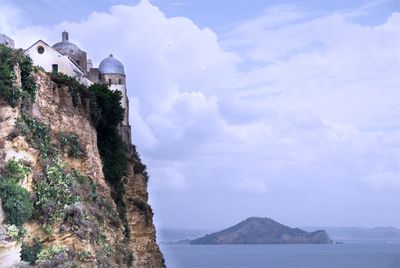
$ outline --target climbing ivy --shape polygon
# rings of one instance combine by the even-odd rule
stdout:
[[[22,117],[17,120],[16,125],[16,134],[20,134],[24,136],[29,144],[31,144],[34,148],[38,149],[41,157],[46,158],[55,156],[56,150],[51,143],[51,130],[49,126],[25,113],[22,113]]]
[[[95,125],[97,132],[97,143],[103,163],[103,171],[106,179],[112,190],[112,196],[117,206],[120,217],[124,224],[126,237],[130,238],[130,230],[128,224],[126,213],[126,206],[123,198],[125,193],[124,186],[124,179],[127,174],[128,166],[128,162],[126,146],[122,140],[118,127],[124,117],[124,110],[121,106],[122,93],[118,91],[112,91],[105,85],[95,84],[89,87],[89,91],[93,94],[92,100],[95,104],[96,112],[92,111],[92,121]]]
[[[75,158],[82,157],[85,155],[85,151],[83,147],[79,142],[79,138],[77,134],[73,132],[62,132],[58,133],[58,139],[60,144],[61,150],[68,152],[68,156],[74,157]]]

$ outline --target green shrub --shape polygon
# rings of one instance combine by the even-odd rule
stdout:
[[[24,98],[30,99],[29,100],[31,104],[35,101],[35,97],[37,89],[37,85],[34,76],[32,75],[34,72],[34,68],[32,60],[28,55],[22,54],[24,55],[20,55],[19,64],[21,72],[21,78],[22,90]]]
[[[26,231],[22,226],[10,225],[5,225],[5,227],[6,235],[13,239],[13,240],[20,241],[25,237]]]
[[[5,216],[5,222],[12,225],[21,226],[31,217],[33,210],[33,205],[30,199],[30,195],[28,191],[24,188],[19,185],[20,181],[24,179],[30,172],[30,168],[21,162],[11,158],[8,162],[0,178],[0,196],[2,200],[2,205]]]
[[[43,246],[37,238],[35,239],[34,239],[31,245],[29,245],[25,243],[22,244],[20,256],[22,261],[24,261],[28,262],[33,265],[35,264],[38,258],[39,251],[40,252],[41,252],[43,248]]]
[[[91,179],[91,178],[87,176],[82,175],[79,170],[75,169],[73,169],[71,173],[71,175],[75,181],[76,180],[79,184],[84,184],[92,180]]]
[[[2,180],[13,181],[11,182],[17,183],[21,182],[31,172],[31,168],[27,165],[21,161],[14,158],[13,158],[8,161],[6,166],[2,174]]]
[[[59,162],[54,161],[46,167],[44,178],[36,182],[34,187],[37,199],[36,205],[41,211],[45,218],[50,222],[54,222],[63,218],[64,216],[64,208],[79,201],[79,197],[73,192],[74,183],[73,176],[65,171]]]
[[[58,134],[58,138],[60,145],[60,146],[63,151],[67,151],[68,155],[69,156],[77,158],[78,157],[83,157],[85,154],[84,148],[80,145],[79,141],[78,136],[76,133],[72,132],[61,132]]]
[[[124,110],[121,105],[122,94],[118,91],[112,91],[105,85],[95,84],[89,87],[89,91],[93,94],[91,103],[92,112],[91,110],[92,121],[96,128],[97,134],[97,143],[103,163],[103,171],[106,179],[112,190],[112,197],[117,206],[119,215],[124,223],[125,229],[125,234],[126,238],[130,238],[130,229],[127,223],[126,208],[123,198],[124,194],[124,178],[127,174],[128,160],[126,146],[122,140],[118,127],[121,123],[124,117]]]
[[[131,145],[134,156],[134,160],[133,162],[134,166],[133,168],[135,173],[138,174],[142,174],[145,178],[148,183],[148,181],[149,177],[147,172],[147,168],[145,164],[143,164],[139,153],[138,153],[135,145]]]
[[[2,205],[5,215],[6,222],[10,224],[14,224],[18,226],[22,226],[31,216],[33,211],[33,207],[32,203],[30,199],[30,195],[28,191],[17,184],[10,181],[6,182],[3,182],[1,186],[1,193],[3,202]]]
[[[79,98],[81,98],[85,97],[85,94],[89,94],[86,86],[80,83],[74,78],[62,73],[49,73],[51,80],[58,84],[59,85],[64,85],[68,87],[68,90],[72,98],[73,104],[76,107],[79,103]]]
[[[37,87],[34,77],[32,74],[34,70],[32,63],[32,61],[28,56],[24,54],[23,50],[16,50],[0,44],[0,97],[4,98],[13,108],[18,105],[21,99],[27,104],[29,104],[33,102],[35,98]],[[17,63],[20,67],[21,75],[21,88],[16,86],[15,83],[16,76],[15,74],[14,67]]]
[[[50,236],[52,235],[52,226],[50,224],[44,223],[41,228],[45,235]]]
[[[3,98],[13,107],[17,105],[21,95],[21,89],[15,86],[15,81],[16,75],[15,77],[14,67],[17,62],[17,58],[14,50],[10,48],[0,44],[0,96]]]
[[[84,251],[79,252],[78,255],[78,259],[82,262],[88,262],[92,260],[93,258],[93,257],[89,251],[84,250]]]
[[[111,246],[107,240],[105,235],[104,234],[100,234],[99,240],[100,246],[101,246],[104,253],[107,257],[109,257],[111,256],[113,251]]]
[[[53,246],[51,247],[46,247],[41,250],[37,255],[37,259],[36,263],[40,264],[39,265],[38,267],[76,267],[73,263],[73,256],[72,252],[65,247],[57,246]]]
[[[53,145],[52,147],[51,140],[51,131],[50,127],[36,119],[31,117],[27,113],[22,113],[22,117],[17,120],[16,127],[17,131],[19,131],[21,135],[25,136],[27,142],[35,148],[38,149],[40,154],[42,158],[46,158],[51,157],[55,155],[55,149]]]

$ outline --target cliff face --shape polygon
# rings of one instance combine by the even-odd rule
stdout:
[[[274,221],[274,220],[267,218],[261,218],[253,217],[247,219],[236,225],[216,233],[210,234],[191,241],[190,244],[320,244],[333,243],[325,231],[320,230],[315,232],[309,233],[297,228],[291,228]]]
[[[97,133],[90,120],[88,105],[74,105],[68,87],[53,83],[47,74],[39,71],[35,76],[38,86],[35,102],[27,109],[23,110],[19,107],[12,108],[6,101],[0,98],[0,176],[0,180],[4,181],[12,164],[26,167],[27,171],[19,185],[28,191],[33,207],[32,216],[22,225],[27,234],[17,239],[5,230],[10,227],[0,220],[0,259],[1,267],[10,267],[19,261],[20,245],[25,249],[24,260],[29,262],[29,256],[34,255],[37,260],[30,262],[39,267],[51,267],[45,265],[58,265],[64,262],[77,267],[165,267],[163,257],[156,242],[155,229],[152,220],[152,210],[148,204],[147,177],[142,169],[138,171],[137,166],[142,164],[134,149],[129,152],[128,176],[124,179],[126,213],[127,225],[119,214],[119,210],[112,197],[112,191],[104,178],[102,162],[97,145]],[[16,68],[16,86],[21,85],[20,70]],[[42,135],[40,140],[34,135]],[[0,216],[4,212],[0,207]],[[125,234],[130,230],[130,237]]]

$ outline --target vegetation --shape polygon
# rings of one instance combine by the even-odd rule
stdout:
[[[117,206],[120,217],[124,223],[126,237],[130,238],[130,231],[126,216],[126,206],[123,200],[124,192],[124,179],[127,174],[128,160],[126,146],[122,140],[118,127],[124,118],[124,110],[121,106],[122,93],[118,91],[111,91],[107,85],[95,84],[88,88],[81,84],[73,78],[60,73],[50,74],[52,80],[58,84],[67,85],[75,106],[79,105],[81,100],[89,101],[91,120],[97,131],[97,143],[103,163],[103,171],[106,179],[112,190],[112,196]],[[68,137],[62,133],[59,137],[62,148],[69,147],[70,156],[79,156],[80,153],[77,139],[73,136]],[[146,168],[139,160],[135,165],[136,171],[142,173],[147,177]],[[95,185],[92,185],[92,196],[94,199]]]
[[[74,194],[73,189],[74,183],[73,176],[67,173],[59,162],[54,161],[46,167],[45,173],[45,177],[35,183],[36,200],[35,206],[36,205],[40,212],[41,217],[44,218],[47,223],[53,223],[64,218],[65,214],[64,210],[66,206],[79,202],[79,197]]]
[[[133,159],[134,166],[134,170],[135,174],[143,174],[143,176],[145,176],[147,182],[149,177],[147,171],[147,169],[146,165],[142,163],[140,156],[136,149],[136,146],[134,145],[132,145],[132,149],[134,156],[134,161]]]
[[[10,159],[8,162],[0,178],[0,197],[2,201],[2,205],[5,216],[5,223],[13,225],[20,227],[31,217],[33,209],[33,205],[30,199],[30,195],[28,191],[24,188],[20,186],[20,182],[30,173],[31,169],[25,164],[20,161],[14,159]]]
[[[87,262],[92,260],[93,258],[93,257],[89,251],[85,250],[78,253],[78,259],[82,262]]]
[[[77,158],[78,157],[83,157],[85,154],[84,148],[80,145],[79,141],[78,136],[76,133],[72,132],[60,132],[58,135],[58,139],[62,150],[67,152],[68,156]]]
[[[27,113],[22,113],[22,117],[17,121],[16,125],[16,129],[26,138],[27,142],[35,148],[38,149],[41,156],[43,158],[53,157],[55,154],[55,149],[51,143],[51,128],[38,120],[31,117]]]
[[[26,234],[26,230],[21,226],[11,225],[5,225],[5,232],[7,236],[14,240],[18,241],[22,241]]]
[[[124,117],[124,110],[121,105],[122,94],[118,91],[110,91],[106,85],[93,84],[89,89],[92,92],[95,105],[90,105],[96,107],[96,111],[92,111],[92,121],[95,125],[97,132],[97,143],[103,163],[103,171],[106,179],[112,189],[112,196],[117,206],[120,217],[124,223],[126,237],[130,238],[130,230],[127,223],[126,212],[126,206],[123,200],[124,193],[124,178],[127,174],[128,161],[126,147],[119,133],[118,127]]]
[[[32,103],[35,99],[37,88],[33,74],[34,69],[31,58],[25,55],[22,50],[16,50],[0,44],[0,97],[4,98],[12,107],[16,107],[20,103],[21,99],[25,105]],[[14,67],[18,64],[21,71],[21,87],[18,87],[15,82],[16,76]]]
[[[37,238],[35,238],[30,245],[25,243],[22,244],[21,251],[21,256],[20,254],[21,260],[28,262],[33,265],[37,263],[36,262],[38,258],[38,254],[42,251],[44,247],[43,246]]]
[[[64,247],[57,246],[53,246],[51,247],[46,247],[41,250],[37,255],[37,263],[40,265],[37,267],[75,267],[75,266],[72,261],[73,259],[73,255],[71,251]]]
[[[68,87],[68,90],[72,98],[73,104],[74,106],[78,106],[80,102],[81,97],[86,97],[91,95],[88,91],[87,87],[78,82],[75,78],[69,76],[62,73],[49,73],[51,80],[60,85],[64,85]]]
[[[109,242],[104,232],[106,219],[115,228],[120,228],[121,222],[118,217],[122,220],[125,228],[125,239],[131,238],[124,200],[124,185],[128,169],[128,161],[127,148],[120,135],[119,127],[124,117],[124,110],[121,106],[122,94],[118,91],[112,91],[105,85],[95,84],[88,88],[74,79],[63,74],[49,74],[52,80],[58,84],[67,86],[72,97],[73,105],[81,107],[81,102],[90,108],[91,123],[96,129],[99,152],[102,159],[105,178],[111,189],[117,212],[114,204],[98,194],[98,184],[92,178],[83,175],[77,170],[70,171],[59,161],[60,151],[74,158],[84,157],[86,153],[79,141],[78,135],[73,132],[52,132],[50,127],[41,121],[30,116],[26,107],[34,101],[37,89],[32,73],[41,69],[32,67],[32,61],[21,52],[0,45],[0,97],[6,100],[11,106],[20,108],[22,117],[17,120],[14,135],[23,135],[30,146],[38,150],[41,160],[39,164],[42,170],[35,172],[32,198],[26,189],[20,186],[21,182],[26,179],[31,170],[27,164],[12,159],[1,173],[0,180],[0,195],[7,225],[7,235],[19,240],[25,235],[23,224],[32,217],[41,222],[43,233],[50,235],[54,227],[61,232],[72,232],[82,239],[87,240],[94,245],[98,264],[105,265],[110,257],[120,251]],[[46,248],[38,239],[22,244],[21,259],[39,267],[71,267],[74,254],[66,248],[55,246]],[[139,156],[134,149],[137,158],[134,163],[135,172],[147,176],[146,166],[141,163]],[[90,261],[94,258],[89,251],[83,251],[74,256],[82,262]],[[21,77],[21,87],[16,86],[15,67],[19,65]],[[133,256],[131,252],[125,254],[129,264],[133,263]]]
[[[103,163],[103,171],[106,179],[112,190],[112,196],[117,206],[120,217],[124,223],[126,237],[130,238],[130,231],[126,216],[126,206],[123,200],[124,192],[124,179],[127,174],[128,165],[127,150],[126,146],[122,140],[118,127],[121,123],[124,117],[124,110],[121,105],[122,94],[118,90],[114,91],[110,90],[107,85],[95,84],[88,88],[78,82],[74,79],[63,74],[58,73],[56,74],[50,74],[54,82],[68,86],[71,95],[75,106],[79,104],[79,100],[89,100],[91,120],[97,131],[97,143]],[[139,160],[135,166],[138,172],[143,173],[147,178],[146,168]],[[74,143],[73,138],[68,141],[64,136],[61,137],[62,143]],[[75,148],[78,148],[76,143]]]
[[[108,257],[110,257],[112,254],[112,248],[110,244],[108,242],[105,235],[103,234],[101,234],[100,237],[99,242],[103,250],[105,255]]]

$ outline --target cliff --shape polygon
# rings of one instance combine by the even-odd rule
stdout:
[[[42,267],[58,267],[62,265],[73,267],[165,267],[163,257],[156,242],[156,234],[152,219],[152,210],[148,204],[147,181],[147,173],[133,145],[125,151],[127,160],[126,171],[120,183],[114,183],[105,177],[104,165],[106,157],[99,150],[98,131],[94,125],[91,107],[92,103],[82,94],[78,95],[65,83],[55,83],[48,74],[39,70],[33,72],[28,67],[29,59],[4,63],[6,59],[3,53],[0,57],[0,98],[0,195],[2,203],[0,210],[0,259],[1,267],[13,267],[22,261],[27,265]],[[12,63],[13,69],[7,68]]]
[[[326,232],[321,230],[309,233],[297,228],[291,228],[281,224],[269,218],[252,217],[245,220],[236,225],[218,232],[206,235],[197,239],[190,241],[190,244],[321,244],[332,243],[332,241],[329,237]]]

